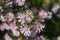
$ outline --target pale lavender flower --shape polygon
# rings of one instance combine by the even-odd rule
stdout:
[[[34,26],[35,28],[35,33],[36,33],[40,32],[39,33],[44,30],[42,29],[45,28],[45,25],[39,22],[35,22]],[[34,29],[34,28],[33,27],[33,29]]]
[[[51,19],[52,17],[52,12],[47,11],[49,12],[42,10],[40,11],[38,16],[41,18],[46,19]]]
[[[25,17],[26,15],[26,19],[24,19],[28,22],[31,22],[34,17],[33,14],[34,13],[30,10],[26,10]]]
[[[5,7],[7,8],[8,7],[12,7],[13,2],[9,0],[7,0],[5,3]]]
[[[0,30],[3,31],[6,29],[1,25],[0,26]]]
[[[26,25],[24,28],[20,28],[21,35],[22,34],[25,36],[30,36],[31,35],[30,28],[29,29]]]
[[[53,13],[58,13],[56,12],[60,9],[60,5],[55,3],[56,4],[54,4],[52,9]]]
[[[19,35],[20,37],[20,32],[16,30],[13,30],[12,32],[14,36],[18,37]]]
[[[7,22],[11,22],[14,18],[14,14],[11,12],[9,12],[6,16],[7,18]]]
[[[20,23],[23,24],[25,23],[25,14],[19,13],[18,13],[17,18],[18,18],[18,22],[22,22]]]
[[[1,19],[3,23],[4,22],[7,20],[5,16],[1,15]]]
[[[12,39],[7,33],[4,35],[4,39],[7,40],[12,40]]]
[[[47,14],[48,12],[47,19],[51,19],[52,17],[52,12],[49,12],[48,10]]]
[[[45,19],[47,15],[47,12],[43,10],[40,11],[38,16],[41,18],[44,18]]]
[[[10,28],[8,24],[7,23],[3,23],[2,26],[7,30],[11,29]]]
[[[19,27],[15,25],[17,24],[13,23],[10,23],[9,25],[10,27],[11,32],[12,31],[17,29]]]
[[[16,2],[18,5],[19,6],[23,6],[25,2],[25,0],[16,0]]]

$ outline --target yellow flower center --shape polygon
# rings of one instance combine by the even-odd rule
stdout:
[[[18,2],[22,2],[22,0],[18,0]]]
[[[10,27],[14,28],[15,27],[14,24]]]
[[[8,19],[12,18],[10,17],[12,16],[7,16]]]
[[[24,32],[28,31],[28,28],[23,29],[26,31]]]
[[[37,24],[36,27],[39,28],[40,28],[40,24]]]
[[[14,34],[18,34],[18,31],[15,31]]]
[[[42,15],[43,16],[45,16],[43,12]]]
[[[3,17],[2,20],[5,20]]]
[[[28,14],[27,12],[26,17],[29,18],[30,16],[29,12]]]

